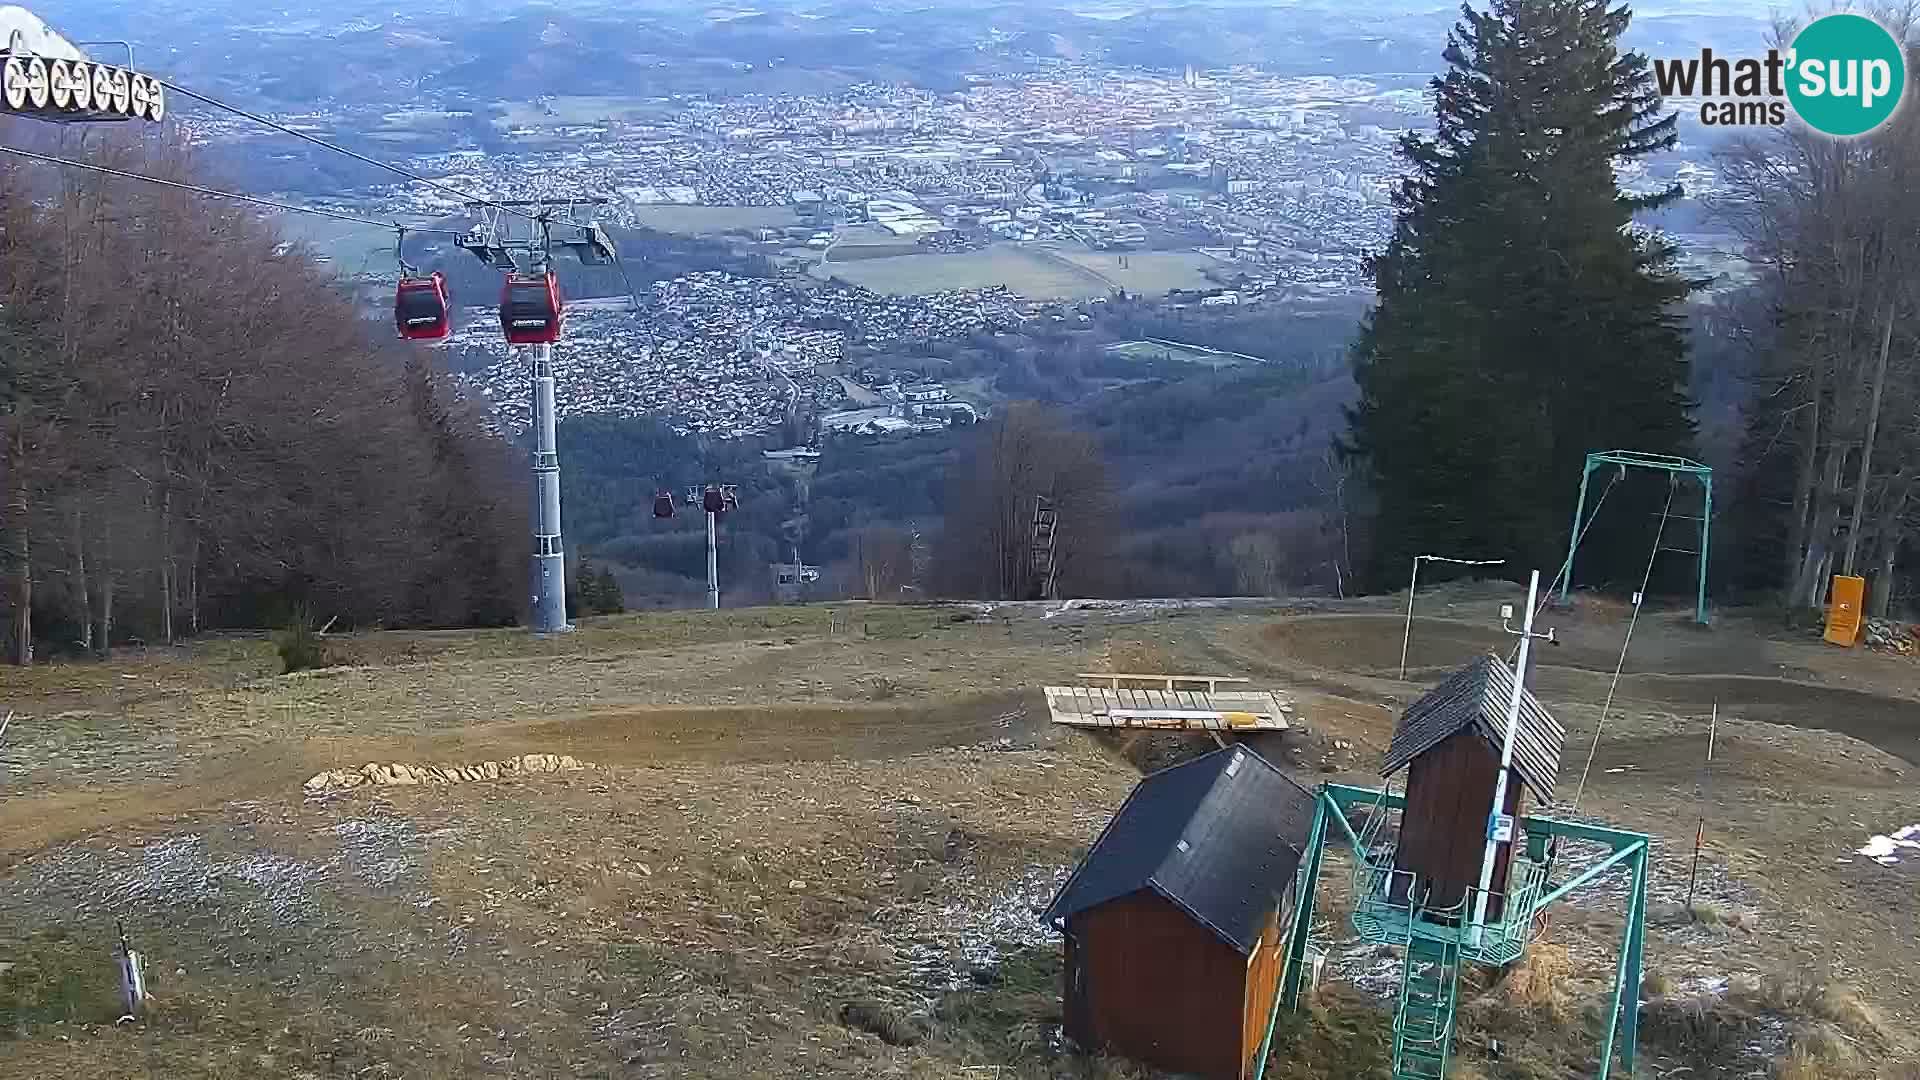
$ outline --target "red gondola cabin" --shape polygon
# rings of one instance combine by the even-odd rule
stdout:
[[[702,501],[702,509],[708,514],[722,514],[728,508],[722,490],[716,487],[709,487],[704,490]]]
[[[668,519],[674,517],[674,501],[671,492],[664,490],[657,492],[653,506],[653,516],[660,519]]]
[[[507,342],[517,345],[551,344],[559,340],[564,312],[564,307],[556,275],[551,272],[529,275],[508,274],[504,280],[500,310],[501,323]]]
[[[402,278],[398,284],[395,303],[396,328],[401,338],[409,340],[438,341],[450,336],[451,327],[449,291],[443,274],[437,271],[425,278]]]

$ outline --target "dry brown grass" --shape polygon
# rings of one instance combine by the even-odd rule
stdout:
[[[1734,978],[1726,995],[1656,996],[1650,992],[1642,1013],[1642,1032],[1648,1041],[1702,1064],[1733,1061],[1750,1042],[1766,1016],[1787,1022],[1789,1033],[1785,1052],[1771,1065],[1774,1080],[1867,1080],[1886,1075],[1884,1062],[1889,1054],[1905,1054],[1896,1032],[1875,1009],[1851,988],[1818,976],[1774,974],[1759,978]]]
[[[1568,946],[1548,941],[1540,941],[1529,947],[1521,962],[1510,969],[1494,989],[1510,1004],[1550,1021],[1564,1021],[1572,1012],[1572,995],[1569,981],[1576,967]]]
[[[1461,987],[1464,1001],[1456,1077],[1474,1077],[1479,1067],[1505,1080],[1556,1080],[1577,1071],[1593,1051],[1594,1036],[1582,1019],[1579,1006],[1594,988],[1578,984],[1576,962],[1568,946],[1557,941],[1541,939],[1531,945],[1520,963],[1483,981],[1474,978],[1470,967]],[[1500,1048],[1497,1064],[1471,1056],[1497,1042]]]
[[[1755,1014],[1717,995],[1683,995],[1650,1000],[1641,1008],[1640,1035],[1649,1044],[1691,1061],[1706,1063],[1734,1060],[1747,1043],[1756,1024]]]
[[[1827,980],[1800,976],[1773,976],[1740,987],[1753,1005],[1793,1020],[1787,1053],[1773,1068],[1774,1080],[1873,1080],[1920,1073],[1920,1065],[1911,1057],[1911,1048],[1902,1046],[1895,1028],[1854,989]],[[1888,1063],[1888,1055],[1897,1055],[1905,1063]]]
[[[1180,669],[1181,663],[1163,642],[1148,639],[1129,637],[1109,640],[1102,648],[1100,670],[1119,673],[1146,674],[1185,674]]]
[[[1892,1030],[1882,1015],[1855,990],[1822,977],[1794,974],[1773,974],[1757,980],[1737,980],[1731,988],[1730,997],[1752,1009],[1802,1021],[1824,1021],[1849,1036],[1881,1047],[1893,1043]]]

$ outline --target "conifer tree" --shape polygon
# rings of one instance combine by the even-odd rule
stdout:
[[[602,566],[597,584],[596,597],[598,603],[597,614],[621,614],[625,612],[624,597],[621,587],[611,568]]]
[[[1411,171],[1395,194],[1396,224],[1389,245],[1371,264],[1379,297],[1354,348],[1359,396],[1342,449],[1363,459],[1378,502],[1372,577],[1390,585],[1420,551],[1509,559],[1512,567],[1558,567],[1585,453],[1604,448],[1683,454],[1691,445],[1685,340],[1678,306],[1694,286],[1675,273],[1673,246],[1633,223],[1633,215],[1678,198],[1677,187],[1646,194],[1623,193],[1616,170],[1676,142],[1675,119],[1664,113],[1645,58],[1617,48],[1631,14],[1602,0],[1494,0],[1484,13],[1466,5],[1444,53],[1449,69],[1435,81],[1437,131],[1403,138],[1401,149]],[[1605,573],[1605,559],[1582,557],[1583,565]]]

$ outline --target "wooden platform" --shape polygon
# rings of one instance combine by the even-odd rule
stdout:
[[[1286,731],[1291,705],[1272,692],[1245,690],[1128,689],[1111,686],[1046,686],[1044,690],[1052,720],[1060,724],[1088,728],[1149,729],[1224,732]],[[1080,676],[1118,681],[1223,682],[1246,682],[1227,678],[1164,676]]]
[[[1217,692],[1220,684],[1248,684],[1251,680],[1243,677],[1221,676],[1110,673],[1083,673],[1075,673],[1075,678],[1091,683],[1108,683],[1113,690],[1120,690],[1122,683],[1138,683],[1159,684],[1159,688],[1169,691],[1184,689],[1197,690],[1204,684],[1205,691],[1209,693]]]

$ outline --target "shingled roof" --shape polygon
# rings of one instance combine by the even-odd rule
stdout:
[[[1498,658],[1488,654],[1461,668],[1414,703],[1402,716],[1381,769],[1382,777],[1392,776],[1418,756],[1456,734],[1471,729],[1497,751],[1501,746],[1514,685],[1513,672]],[[1513,759],[1514,773],[1543,801],[1551,800],[1557,779],[1565,731],[1530,692],[1523,692],[1520,716],[1515,735]]]
[[[1141,780],[1047,909],[1047,922],[1059,928],[1069,916],[1143,889],[1153,889],[1245,955],[1256,945],[1264,919],[1290,885],[1303,854],[1315,807],[1315,797],[1253,751],[1231,746],[1152,774]]]

